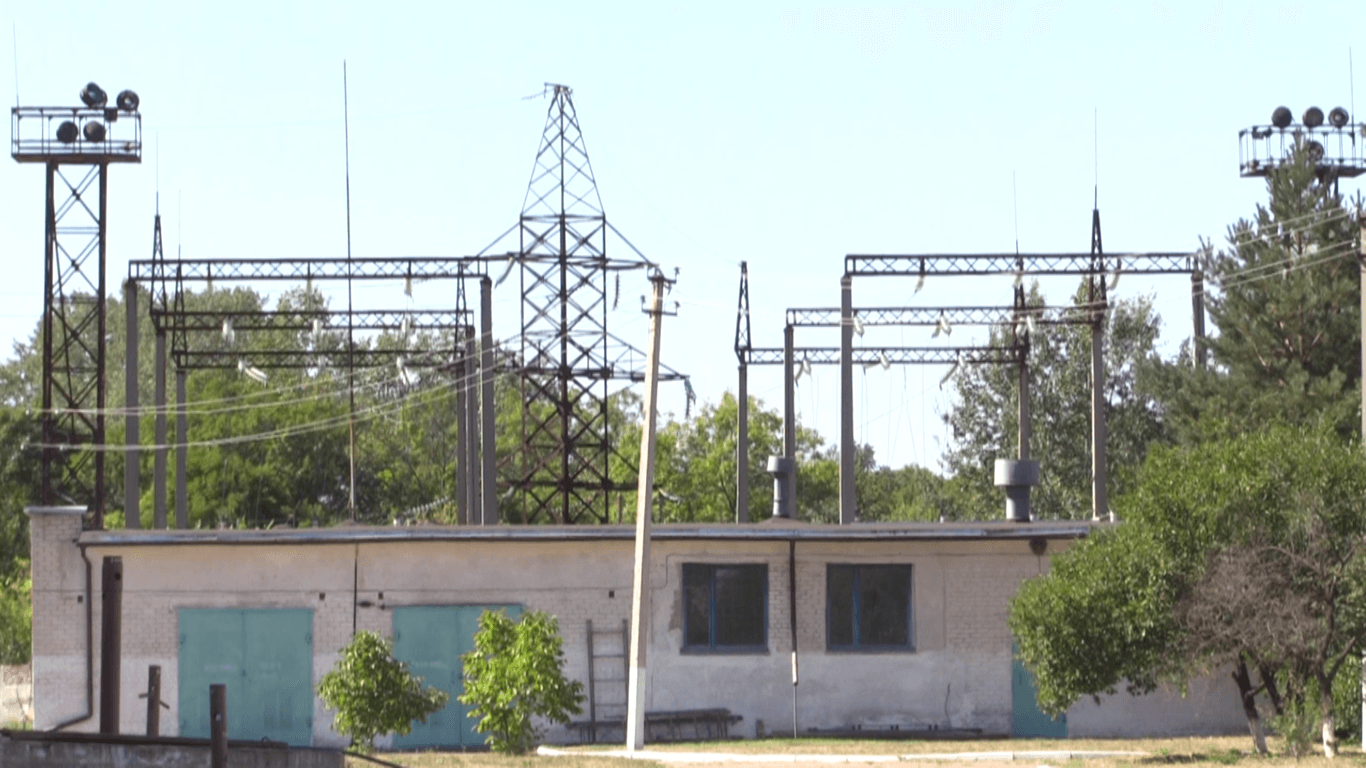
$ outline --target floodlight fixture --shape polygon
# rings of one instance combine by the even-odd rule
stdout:
[[[1293,116],[1291,110],[1283,105],[1274,109],[1271,121],[1273,126],[1282,129],[1287,128],[1293,121]]]
[[[1305,150],[1310,160],[1316,164],[1323,160],[1325,153],[1325,148],[1320,142],[1313,140],[1308,140],[1305,145]]]
[[[1302,123],[1309,128],[1316,128],[1322,125],[1324,120],[1324,113],[1318,107],[1312,106],[1305,110],[1302,116]]]
[[[70,144],[76,141],[79,136],[80,132],[75,122],[68,120],[62,122],[59,126],[56,132],[56,136],[59,141],[65,144]]]
[[[97,120],[89,120],[84,124],[82,132],[85,140],[95,143],[99,143],[104,141],[106,137],[105,125]]]
[[[130,89],[125,89],[119,93],[116,99],[117,108],[123,111],[132,112],[138,109],[140,102],[138,95]]]
[[[1349,113],[1344,108],[1339,106],[1331,110],[1328,116],[1329,123],[1334,127],[1340,129],[1346,126],[1350,119]]]
[[[107,94],[95,82],[89,82],[80,92],[79,96],[83,104],[91,108],[103,108],[107,103]]]

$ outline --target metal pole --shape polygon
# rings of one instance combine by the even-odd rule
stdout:
[[[139,361],[139,337],[136,282],[130,279],[124,283],[125,317],[125,441],[124,505],[125,527],[131,530],[140,529],[140,444],[139,385],[138,377]]]
[[[841,403],[840,426],[841,432],[839,474],[839,517],[841,526],[856,522],[855,456],[856,452],[854,437],[852,345],[853,341],[852,276],[846,275],[841,278],[841,310],[840,383]]]
[[[1018,417],[1019,421],[1018,430],[1018,456],[1021,461],[1030,460],[1030,444],[1032,436],[1028,356],[1030,340],[1026,332],[1018,370]]]
[[[481,525],[494,525],[498,523],[496,475],[496,430],[494,384],[493,318],[492,307],[492,279],[485,275],[480,282],[481,316],[482,442],[482,484]]]
[[[795,378],[794,327],[789,324],[784,328],[784,419],[783,423],[784,457],[792,461],[792,472],[787,482],[788,497],[791,508],[795,509],[796,468]]]
[[[738,368],[738,388],[737,405],[738,409],[737,468],[736,523],[749,523],[749,438],[747,376],[747,365],[742,361]]]
[[[1366,220],[1363,216],[1362,208],[1358,204],[1357,213],[1360,228],[1359,257],[1360,313],[1361,330],[1360,334],[1362,410],[1362,421],[1361,426],[1363,443],[1366,443]],[[1362,743],[1366,745],[1366,652],[1362,657],[1361,684]]]
[[[121,557],[105,556],[102,562],[101,664],[100,687],[100,735],[117,735],[119,731],[120,676],[121,656],[121,607],[123,567]]]
[[[228,716],[225,684],[210,684],[211,750],[211,768],[227,768],[228,738]]]
[[[1203,274],[1200,267],[1196,266],[1191,273],[1193,320],[1193,342],[1195,361],[1196,366],[1203,371],[1207,366],[1207,353],[1205,335],[1205,310],[1203,298],[1204,288]]]
[[[107,334],[105,304],[107,293],[106,260],[107,248],[107,162],[99,166],[98,289],[98,296],[95,304],[97,308],[96,377],[96,410],[93,444],[101,447],[106,443],[105,410],[107,401],[106,392],[106,340]],[[94,488],[97,528],[104,529],[103,517],[106,511],[106,479],[105,475],[106,451],[96,449],[94,457]]]
[[[1091,392],[1093,507],[1093,521],[1108,518],[1106,447],[1106,418],[1104,398],[1105,375],[1103,353],[1103,343],[1105,312],[1105,290],[1099,209],[1093,209],[1092,256],[1092,270],[1088,278],[1088,299],[1092,312],[1091,339]]]
[[[159,330],[155,335],[154,385],[155,420],[154,479],[154,528],[163,529],[167,528],[167,467],[166,372],[166,335]]]
[[[161,669],[159,665],[151,665],[148,670],[149,674],[148,681],[146,735],[154,737],[159,735],[159,730],[161,674]]]
[[[176,457],[176,487],[175,491],[176,529],[189,529],[187,480],[188,424],[186,409],[187,401],[186,370],[176,369],[176,396],[177,400],[176,423],[177,442]]]
[[[637,488],[637,518],[633,580],[632,626],[628,679],[628,701],[626,731],[626,749],[634,751],[643,749],[645,742],[645,706],[648,663],[647,659],[651,612],[650,571],[650,541],[656,438],[658,371],[661,342],[663,297],[665,281],[661,274],[651,277],[653,289],[650,313],[650,345],[647,353],[644,410],[645,422],[642,432],[640,467]]]
[[[43,505],[57,504],[55,485],[59,482],[57,464],[61,460],[54,445],[57,441],[57,421],[53,411],[53,390],[54,368],[53,351],[54,315],[57,310],[54,300],[55,261],[57,257],[56,240],[56,219],[54,189],[57,164],[49,162],[46,168],[44,311],[42,321],[43,368],[42,373],[42,433],[44,446],[40,466],[40,498]]]

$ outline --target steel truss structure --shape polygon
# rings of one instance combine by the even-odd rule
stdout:
[[[429,369],[455,379],[460,438],[457,450],[457,507],[460,520],[484,522],[487,514],[475,467],[481,462],[478,421],[481,379],[489,379],[476,348],[476,332],[466,300],[465,280],[488,282],[485,257],[467,257],[224,259],[165,259],[157,215],[152,259],[130,261],[129,284],[148,286],[152,299],[149,311],[157,337],[157,446],[166,445],[164,371],[167,364],[166,340],[169,336],[169,358],[176,371],[177,444],[187,443],[185,378],[188,371],[212,369],[313,370],[327,366],[344,369],[353,377],[355,370],[393,366],[398,377],[402,370]],[[305,309],[249,311],[187,309],[186,299],[195,285],[209,289],[218,283],[285,282],[310,286],[316,282],[403,280],[409,292],[413,281],[454,280],[455,309]],[[404,343],[369,349],[356,343],[355,333],[391,333],[405,340],[418,330],[445,334],[451,346],[440,350]],[[253,335],[283,332],[311,334],[307,348],[282,350],[253,345]],[[164,449],[158,448],[154,484],[154,526],[166,525]],[[181,480],[185,475],[185,450],[177,450],[176,528],[188,526],[187,493]],[[378,397],[402,397],[410,387],[401,384],[379,388]],[[136,477],[131,477],[128,504],[136,504]],[[136,370],[136,343],[129,343],[130,369]],[[136,405],[138,393],[129,391],[129,406]],[[235,340],[227,344],[221,337],[230,331]],[[129,444],[130,456],[138,456],[134,444]],[[137,294],[129,293],[130,307]]]
[[[42,448],[40,466],[40,504],[86,506],[93,514],[93,526],[101,528],[106,505],[104,452],[94,449],[105,441],[106,366],[105,281],[108,180],[109,165],[141,162],[141,119],[134,94],[130,109],[104,108],[103,93],[91,107],[16,107],[12,109],[12,158],[20,163],[43,163],[46,171],[45,200],[44,305],[42,321]]]
[[[636,492],[636,476],[614,479],[609,471],[615,450],[609,417],[609,387],[612,381],[642,381],[644,354],[608,332],[608,316],[619,300],[621,272],[654,267],[606,219],[569,86],[547,83],[550,104],[518,225],[516,250],[505,253],[506,270],[517,269],[521,296],[519,394],[521,411],[520,446],[514,461],[502,468],[506,484],[515,490],[518,516],[525,522],[577,523],[587,520],[606,522],[611,519],[611,495]],[[624,245],[626,259],[609,253],[609,239]],[[659,377],[665,381],[686,378],[665,367]],[[483,252],[495,251],[502,238]]]

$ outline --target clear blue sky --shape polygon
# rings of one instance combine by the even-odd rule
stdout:
[[[342,61],[349,71],[353,248],[356,256],[474,254],[517,219],[548,106],[538,95],[547,80],[571,85],[608,219],[653,260],[680,269],[680,315],[664,327],[665,358],[709,401],[736,385],[732,347],[739,261],[750,262],[756,345],[779,346],[785,306],[836,306],[844,253],[1010,251],[1015,245],[1011,174],[1017,180],[1019,245],[1025,251],[1086,251],[1096,174],[1107,251],[1184,250],[1251,212],[1264,186],[1238,177],[1238,129],[1268,120],[1273,107],[1350,106],[1348,51],[1366,59],[1366,3],[1007,3],[852,6],[734,3],[689,4],[270,2],[227,3],[8,3],[3,37],[17,36],[17,93],[23,105],[71,105],[87,80],[141,94],[146,146],[143,164],[110,172],[109,285],[121,283],[129,259],[149,257],[157,184],[169,250],[194,258],[345,255]],[[937,466],[944,436],[937,416],[952,405],[936,385],[941,368],[856,372],[857,439],[872,444],[883,463]],[[42,308],[43,177],[39,166],[0,162],[0,242],[6,266],[0,327],[8,338],[27,338]],[[855,281],[858,306],[1008,303],[1009,281],[937,279],[912,299],[913,280]],[[1188,280],[1132,277],[1120,282],[1119,296],[1155,295],[1169,353],[1190,333]],[[837,439],[838,376],[830,367],[799,388],[802,421]],[[645,325],[636,297],[648,288],[642,275],[626,284],[613,329],[643,349]],[[782,393],[776,367],[751,374],[751,392],[779,408]],[[366,289],[371,306],[404,306],[401,284]],[[499,295],[497,335],[515,332],[514,295]],[[929,344],[928,331],[893,331],[864,343]],[[1050,302],[1064,302],[1075,283],[1060,278],[1042,283]],[[682,387],[665,389],[662,409],[682,415]],[[15,103],[14,53],[7,50],[3,90]],[[418,289],[417,304],[448,307],[449,298]],[[835,333],[809,332],[798,344],[835,344]]]

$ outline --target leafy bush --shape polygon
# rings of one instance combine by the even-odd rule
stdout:
[[[473,707],[471,716],[480,718],[475,730],[487,734],[486,743],[495,751],[507,754],[521,754],[531,750],[540,734],[532,723],[532,717],[542,717],[558,723],[568,723],[571,715],[580,713],[584,697],[582,683],[566,680],[563,673],[564,657],[556,619],[541,611],[528,612],[516,623],[501,611],[484,611],[479,620],[479,630],[475,636],[475,650],[463,655],[465,692],[458,700]]]
[[[410,733],[414,719],[425,723],[427,716],[442,709],[449,699],[449,693],[438,689],[423,687],[421,679],[411,674],[406,665],[393,657],[392,643],[375,632],[358,632],[342,651],[342,657],[318,685],[318,694],[328,709],[337,711],[334,726],[336,730],[351,737],[352,744],[367,750],[373,747],[373,738],[379,734],[392,732],[402,735]]]

